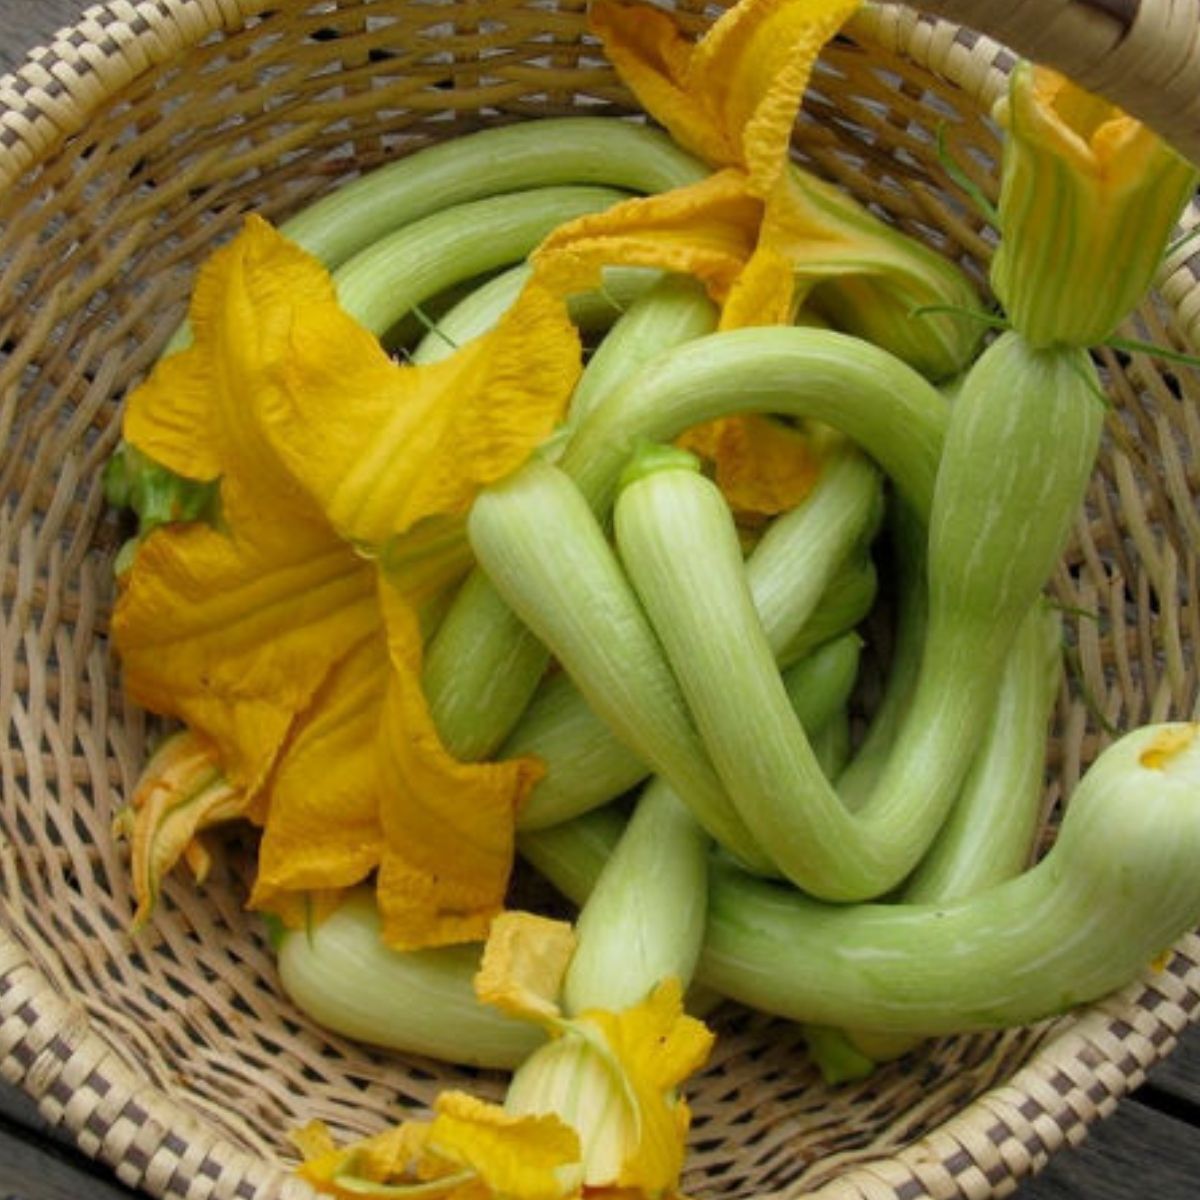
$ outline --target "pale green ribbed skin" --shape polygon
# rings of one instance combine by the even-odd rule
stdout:
[[[507,270],[471,291],[444,314],[419,342],[410,355],[410,362],[421,365],[443,360],[457,348],[493,329],[515,301],[532,275],[532,267],[526,262]],[[652,288],[661,277],[659,272],[636,268],[609,268],[604,271],[604,290],[574,294],[566,299],[571,322],[585,332],[606,331],[625,310]]]
[[[710,835],[749,865],[759,868],[768,863],[729,802],[700,741],[661,648],[584,497],[562,471],[533,460],[520,471],[480,493],[468,517],[468,534],[478,561],[497,592],[565,668],[596,715],[678,793]]]
[[[315,929],[285,933],[278,951],[280,979],[287,996],[322,1027],[351,1038],[406,1053],[422,1054],[467,1065],[511,1069],[526,1059],[545,1038],[538,1026],[510,1017],[476,1000],[472,980],[479,967],[480,948],[477,944],[401,953],[387,948],[381,939],[381,922],[370,889],[359,889]]]
[[[1041,809],[1049,722],[1062,674],[1061,619],[1048,604],[1035,604],[1019,630],[1007,662],[988,729],[955,805],[926,856],[904,885],[899,898],[902,903],[935,903],[967,897],[1020,874],[1031,861]],[[900,1056],[917,1044],[914,1038],[876,1035],[869,1031],[855,1030],[849,1034],[854,1046],[881,1061]],[[833,1035],[821,1042],[823,1051],[835,1046]]]
[[[809,739],[818,767],[827,780],[835,780],[848,761],[853,747],[853,735],[848,711],[843,708],[836,712],[823,724],[815,728]]]
[[[1180,215],[1200,179],[1194,166],[1162,142],[1133,168],[1116,166],[1107,171],[1092,171],[1065,159],[1030,123],[1030,109],[1034,106],[1031,63],[1022,63],[1011,74],[1009,95],[999,108],[1006,131],[1001,168],[1000,220],[1001,242],[991,266],[991,284],[1014,327],[1034,346],[1068,345],[1085,348],[1103,343],[1142,299],[1154,279]]]
[[[746,561],[747,581],[770,645],[778,658],[801,633],[819,608],[834,579],[852,551],[867,547],[876,532],[882,508],[881,479],[873,465],[852,447],[844,447],[824,462],[817,483],[799,506],[772,522]]]
[[[628,196],[611,188],[584,186],[545,187],[492,197],[445,209],[400,228],[363,249],[333,272],[340,306],[366,328],[381,336],[414,307],[457,283],[524,259],[553,229],[577,217],[602,211]]]
[[[948,813],[985,730],[1008,647],[1059,555],[1094,462],[1103,410],[1077,372],[1085,369],[1074,352],[1032,352],[1017,335],[1007,335],[981,358],[953,410],[931,514],[929,572],[931,599],[929,631],[915,693],[872,795],[858,814],[848,811],[827,781],[802,728],[795,721],[744,583],[734,523],[716,487],[689,471],[664,471],[631,484],[618,501],[616,527],[621,557],[665,648],[715,766],[738,812],[784,876],[814,896],[845,901],[869,899],[895,887],[916,865]]]
[[[873,455],[920,512],[928,512],[947,414],[945,402],[932,386],[894,357],[847,335],[812,329],[770,328],[722,333],[664,350],[635,372],[581,423],[564,452],[562,465],[577,481],[598,513],[608,513],[619,475],[639,441],[670,442],[691,426],[731,413],[763,411],[822,421],[848,434]],[[520,622],[494,596],[480,592],[469,604],[456,602],[429,648],[424,685],[438,729],[451,752],[463,759],[489,756],[514,726],[535,687],[541,667],[531,661],[522,675],[514,670],[507,646],[525,636]],[[510,704],[493,711],[478,702],[496,661],[510,665]],[[473,648],[474,659],[442,647],[459,639]],[[608,338],[618,337],[623,323],[619,322]]]
[[[542,829],[518,831],[517,842],[519,853],[564,896],[580,907],[584,904],[611,853],[617,844],[626,823],[625,819],[615,807],[600,807],[566,822]]]
[[[853,553],[837,568],[811,617],[779,652],[778,661],[781,668],[786,671],[831,639],[856,626],[865,619],[874,605],[878,592],[878,575],[874,560],[864,549]]]
[[[423,684],[435,724],[448,751],[462,761],[490,758],[513,729],[531,699],[548,662],[548,655],[478,572],[474,572],[427,647]],[[599,395],[624,385],[650,357],[715,326],[716,314],[710,300],[693,284],[663,282],[621,317],[604,340],[611,353],[588,364],[577,388]],[[592,375],[601,377],[595,385],[588,380]]]
[[[708,931],[698,979],[760,1010],[817,1024],[845,1023],[896,1033],[932,1035],[1029,1023],[1095,999],[1127,983],[1200,919],[1200,726],[1154,726],[1134,731],[1103,753],[1075,791],[1053,850],[1031,871],[967,898],[941,904],[828,906],[725,868],[717,868],[711,893]],[[1191,743],[1160,766],[1140,759],[1164,729],[1180,732]]]
[[[621,319],[620,338],[607,338],[599,345],[588,364],[588,369],[572,397],[567,419],[568,428],[576,427],[613,392],[619,389],[630,377],[634,370],[665,351],[711,333],[716,327],[719,314],[699,282],[687,276],[665,275],[646,296],[631,306]]]
[[[928,513],[948,414],[944,399],[921,376],[893,356],[858,339],[825,330],[777,327],[724,332],[691,342],[651,361],[625,386],[581,424],[560,461],[599,513],[607,513],[614,499],[618,476],[640,441],[669,443],[694,424],[737,413],[768,412],[825,423],[848,435],[874,459],[919,512]]]
[[[422,683],[438,733],[447,750],[460,761],[480,761],[491,757],[511,726],[519,719],[546,668],[549,656],[540,641],[518,620],[481,571],[472,569],[426,648]]]
[[[783,886],[756,880],[717,860],[712,863],[708,927],[695,981],[766,1012],[817,1025],[847,1024],[903,1035],[925,1036],[1030,1023],[1100,997],[1132,981],[1145,966],[1200,920],[1200,726],[1152,726],[1131,733],[1102,754],[1076,790],[1054,848],[1035,869],[973,896],[941,904],[828,905]],[[521,836],[521,853],[568,897],[582,903],[621,832],[620,816],[608,810],[599,810],[557,828]],[[1165,729],[1191,736],[1190,746],[1158,767],[1141,763],[1141,756]]]
[[[863,641],[856,632],[848,632],[825,643],[781,673],[781,680],[797,720],[807,730],[819,730],[843,714],[857,679]]]
[[[658,192],[696,182],[708,174],[707,168],[678,148],[665,134],[646,127],[606,118],[550,118],[473,133],[432,146],[373,171],[312,204],[280,226],[284,233],[333,268],[394,230],[448,208],[491,196],[533,188],[575,184],[598,184],[636,192]]]
[[[952,410],[930,522],[930,634],[947,613],[987,630],[1000,620],[1022,619],[1054,567],[1080,503],[1095,460],[1105,413],[1089,357],[1081,351],[1035,351],[1017,334],[1004,334],[979,359]]]
[[[916,689],[868,807],[887,826],[912,792],[925,792],[927,822],[909,826],[902,838],[910,868],[925,850],[958,791],[990,716],[1008,648],[1059,558],[1083,498],[1097,452],[1104,414],[1090,360],[1076,351],[1033,352],[1019,336],[1006,333],[980,357],[952,410],[929,525],[929,618]]]
[[[710,841],[687,808],[664,782],[655,779],[644,789],[632,817],[575,922],[577,945],[564,981],[562,999],[567,1015],[576,1015],[594,1007],[617,1012],[642,1002],[657,984],[673,976],[686,990],[694,972],[704,935],[708,893],[708,854]]]
[[[865,738],[847,766],[837,778],[837,790],[844,803],[851,809],[860,808],[871,794],[886,763],[905,712],[911,700],[923,655],[928,612],[926,557],[927,531],[924,522],[902,504],[891,509],[889,530],[893,574],[897,589],[897,611],[893,648],[883,697],[873,716]]]
[[[812,492],[795,509],[777,519],[752,552],[746,564],[747,580],[769,641],[779,645],[797,679],[812,673],[803,658],[860,621],[875,597],[874,571],[865,555],[850,565],[842,561],[873,533],[880,501],[879,473],[856,451],[847,447],[830,458]],[[534,788],[518,819],[520,828],[540,828],[571,818],[632,788],[649,770],[593,712],[568,678],[559,676],[543,684],[499,753],[506,759],[532,754],[544,763],[547,772]],[[810,729],[824,722],[843,697],[832,679],[810,679],[804,693],[809,712],[799,718]]]
[[[579,1194],[580,1181],[599,1187],[617,1178],[631,1146],[638,1146],[641,1128],[637,1105],[603,1033],[584,1018],[564,1028],[562,1035],[546,1043],[515,1072],[504,1098],[504,1108],[511,1114],[541,1116],[552,1114],[569,1127],[581,1133],[582,1181],[571,1178],[563,1188],[563,1195]]]
[[[503,744],[498,756],[505,760],[528,756],[536,758],[546,770],[517,815],[518,830],[540,830],[570,820],[627,793],[651,773],[644,760],[597,716],[568,674],[560,673],[544,680],[509,739]]]
[[[569,677],[561,673],[543,683],[511,737],[503,746],[499,757],[506,759],[534,755],[547,770],[518,814],[517,826],[521,831],[544,829],[577,817],[629,791],[649,775],[649,768],[592,710]],[[855,681],[861,640],[851,632],[827,641],[783,671],[783,681],[799,720],[808,729],[819,729],[846,701]]]
[[[314,203],[281,225],[281,231],[332,269],[341,269],[362,253],[378,245],[394,244],[400,269],[394,274],[370,272],[362,262],[351,271],[351,282],[338,292],[365,315],[364,323],[377,332],[386,330],[404,313],[385,297],[398,282],[403,292],[404,264],[399,256],[406,242],[390,243],[402,230],[434,218],[432,230],[438,232],[437,217],[453,209],[528,190],[592,184],[628,192],[657,192],[697,182],[709,171],[657,130],[604,118],[560,118],[509,126],[447,141],[375,170]],[[164,356],[185,347],[191,336],[185,322],[168,343]],[[540,238],[522,252],[492,263],[499,266],[519,260]],[[471,208],[481,222],[489,219],[490,207]],[[485,246],[480,252],[481,265],[489,252]]]
[[[784,876],[813,893],[839,899],[846,888],[872,895],[876,880],[861,869],[885,855],[899,829],[873,827],[848,813],[831,787],[794,712],[746,585],[737,533],[724,498],[714,484],[691,470],[663,470],[626,485],[615,509],[615,530],[620,557],[664,648],[714,766],[737,810]],[[911,820],[911,805],[897,817],[897,824]]]
[[[932,846],[903,888],[904,902],[942,901],[966,896],[1021,873],[1031,859],[1041,810],[1049,723],[1062,676],[1062,627],[1057,612],[1047,605],[1035,604],[1019,629],[1006,663],[988,727],[959,796]]]

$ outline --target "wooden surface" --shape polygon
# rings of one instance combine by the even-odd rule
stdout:
[[[1061,1152],[1038,1178],[1020,1187],[1015,1200],[1130,1200],[1143,1195],[1158,1200],[1192,1200],[1200,1196],[1200,1030],[1193,1029],[1172,1057],[1153,1073],[1148,1083],[1119,1107],[1115,1115],[1095,1129],[1081,1148]],[[83,1156],[62,1133],[48,1129],[23,1093],[0,1084],[0,1200],[129,1200],[140,1195],[119,1185],[108,1171]],[[46,40],[57,28],[74,20],[86,5],[75,0],[0,0],[0,73],[15,66],[30,47]]]

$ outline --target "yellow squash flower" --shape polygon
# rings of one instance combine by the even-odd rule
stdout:
[[[789,149],[799,106],[820,50],[858,6],[858,0],[740,0],[695,43],[684,34],[673,16],[652,6],[600,0],[591,7],[591,23],[612,63],[645,108],[677,141],[717,169],[711,179],[659,196],[632,201],[568,224],[549,237],[533,258],[538,273],[562,291],[594,287],[601,265],[639,265],[689,273],[702,280],[721,309],[720,329],[792,323],[801,305],[810,302],[845,329],[869,338],[934,377],[953,374],[968,361],[980,337],[976,323],[950,316],[912,317],[912,309],[933,303],[972,307],[975,292],[957,269],[934,252],[894,232],[839,190],[791,166]],[[682,443],[710,461],[734,510],[749,517],[773,515],[802,501],[820,466],[802,434],[769,418],[728,418],[684,437]]]
[[[670,14],[652,6],[600,0],[591,7],[591,25],[602,41],[607,57],[650,115],[660,122],[676,141],[714,167],[736,167],[746,172],[751,193],[765,200],[787,170],[792,133],[800,103],[821,50],[859,6],[860,0],[743,0],[728,9],[696,43],[689,41]]]
[[[149,760],[134,791],[129,807],[119,813],[115,823],[117,832],[130,838],[134,894],[139,903],[133,919],[135,928],[144,925],[156,904],[163,878],[182,856],[188,863],[197,882],[204,882],[211,865],[210,855],[198,836],[199,830],[247,815],[244,796],[226,780],[212,744],[188,730],[169,736]]]
[[[995,115],[1005,132],[999,209],[1002,239],[992,265],[991,282],[1015,328],[1036,347],[1064,344],[1086,348],[1104,341],[1137,304],[1153,280],[1181,210],[1198,183],[1196,169],[1143,124],[1049,69],[1022,62],[1012,72],[1008,95],[997,104]]]
[[[432,1122],[409,1121],[369,1138],[338,1149],[324,1125],[316,1121],[291,1136],[305,1158],[297,1173],[319,1190],[336,1196],[388,1200],[410,1195],[431,1200],[567,1200],[580,1195],[579,1144],[573,1132],[553,1117],[518,1117],[461,1092],[448,1091],[438,1097]]]
[[[800,104],[821,49],[858,7],[858,0],[743,0],[728,10],[696,44],[688,41],[669,14],[646,6],[600,0],[592,8],[592,24],[616,69],[650,114],[679,141],[714,166],[742,171],[749,194],[764,202],[755,250],[722,318],[723,328],[772,323],[780,289],[788,288],[793,308],[807,300],[846,330],[878,343],[934,379],[955,374],[969,362],[980,338],[977,324],[953,315],[913,317],[913,308],[935,304],[971,307],[978,303],[973,287],[953,264],[877,219],[845,193],[790,164],[791,139]]]
[[[434,367],[399,366],[338,306],[332,280],[319,262],[252,217],[239,237],[212,257],[199,276],[190,311],[192,346],[164,360],[129,400],[124,435],[135,448],[189,480],[219,480],[220,515],[215,524],[162,525],[147,536],[122,579],[112,627],[130,697],[155,712],[180,719],[212,749],[244,815],[265,825],[253,905],[292,913],[302,893],[350,886],[378,867],[386,937],[400,948],[482,937],[501,903],[512,859],[512,817],[538,773],[530,762],[468,765],[453,761],[436,736],[420,687],[422,611],[470,563],[461,522],[475,490],[515,469],[560,418],[580,369],[578,340],[565,315],[537,286],[527,289],[498,328]],[[177,836],[157,843],[186,855],[188,843]],[[138,809],[147,824],[161,808]],[[171,864],[158,853],[157,876]]]
[[[682,1082],[705,1063],[714,1038],[703,1023],[684,1014],[679,980],[664,980],[644,1001],[618,1014],[594,1009],[566,1018],[555,1003],[573,946],[569,925],[522,913],[506,912],[494,921],[475,985],[480,999],[542,1025],[551,1036],[515,1073],[504,1105],[511,1114],[555,1116],[577,1133],[581,1148],[584,1186],[588,1190],[622,1190],[634,1197],[656,1197],[675,1192],[682,1168],[691,1112],[677,1090]]]
[[[678,981],[664,981],[644,1002],[618,1014],[596,1009],[567,1020],[556,1002],[575,944],[570,925],[527,913],[506,911],[493,922],[475,984],[479,999],[547,1028],[552,1038],[516,1072],[503,1108],[454,1091],[438,1096],[432,1122],[407,1121],[373,1137],[339,1148],[319,1121],[291,1135],[305,1159],[298,1173],[324,1193],[384,1200],[416,1195],[440,1200],[649,1200],[676,1195],[690,1115],[677,1090],[684,1079],[704,1064],[713,1038],[702,1023],[684,1015]]]
[[[743,0],[724,14],[699,43],[690,42],[669,14],[648,5],[592,4],[591,22],[614,66],[651,114],[684,146],[719,170],[708,180],[658,196],[632,200],[598,215],[571,222],[547,239],[533,258],[537,271],[561,289],[578,291],[595,285],[602,265],[643,265],[690,274],[700,279],[721,308],[720,329],[791,323],[806,292],[793,260],[762,241],[768,199],[787,164],[791,132],[800,101],[819,50],[857,5],[857,0]],[[796,505],[809,493],[820,466],[802,433],[765,416],[722,419],[683,436],[681,443],[714,464],[715,476],[736,512],[748,518],[773,515]]]
[[[591,291],[602,284],[602,268],[611,265],[646,266],[691,275],[701,281],[715,302],[727,307],[756,245],[764,206],[749,190],[743,172],[724,169],[696,183],[659,194],[627,200],[601,212],[567,222],[545,238],[531,257],[536,277],[558,293]],[[789,316],[792,292],[790,277],[770,302],[767,323],[777,323]]]
[[[617,264],[654,267],[696,277],[721,309],[720,328],[791,323],[795,315],[795,289],[791,269],[785,262],[763,269],[772,260],[755,252],[763,213],[763,202],[749,191],[743,171],[721,170],[695,185],[644,198],[631,199],[600,213],[571,221],[547,237],[533,255],[535,277],[559,294],[579,293],[600,286],[603,266]],[[768,416],[726,418],[706,424],[682,436],[680,443],[713,464],[716,478],[734,511],[748,517],[771,516],[795,506],[809,493],[820,465],[805,436]]]

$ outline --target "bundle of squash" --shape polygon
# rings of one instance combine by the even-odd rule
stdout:
[[[611,118],[552,119],[487,130],[412,154],[329,195],[276,230],[256,217],[200,271],[187,325],[127,405],[123,444],[106,475],[110,500],[137,511],[140,531],[121,556],[114,634],[131,698],[183,724],[155,753],[120,824],[131,839],[138,922],[149,920],[165,873],[183,859],[201,880],[211,863],[210,826],[243,819],[262,827],[252,905],[270,919],[284,987],[318,1022],[369,1042],[515,1072],[503,1107],[450,1091],[429,1117],[340,1149],[320,1125],[297,1132],[306,1179],[337,1195],[562,1198],[611,1190],[656,1197],[676,1189],[689,1117],[678,1086],[703,1063],[713,1037],[697,1015],[722,996],[801,1022],[827,1078],[853,1077],[929,1035],[1032,1022],[1117,989],[1200,919],[1200,726],[1167,723],[1126,732],[1096,759],[1075,791],[1052,849],[1033,867],[1048,729],[1062,662],[1058,613],[1042,594],[1081,505],[1105,424],[1105,395],[1090,355],[1146,291],[1196,174],[1143,126],[1049,72],[1022,63],[995,117],[1006,135],[991,286],[1000,307],[989,309],[966,273],[791,162],[791,129],[817,53],[856,7],[848,0],[739,3],[694,44],[663,11],[598,1],[591,16],[608,56],[662,130]],[[865,735],[854,736],[849,712],[877,589],[894,618],[885,682]],[[574,924],[504,907],[517,852],[579,907]]]

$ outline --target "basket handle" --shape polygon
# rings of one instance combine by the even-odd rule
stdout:
[[[1194,163],[1200,164],[1200,5],[1167,0],[983,0],[915,0],[907,6],[987,34],[1020,55],[1058,68],[1081,86],[1104,97],[1145,122]]]

